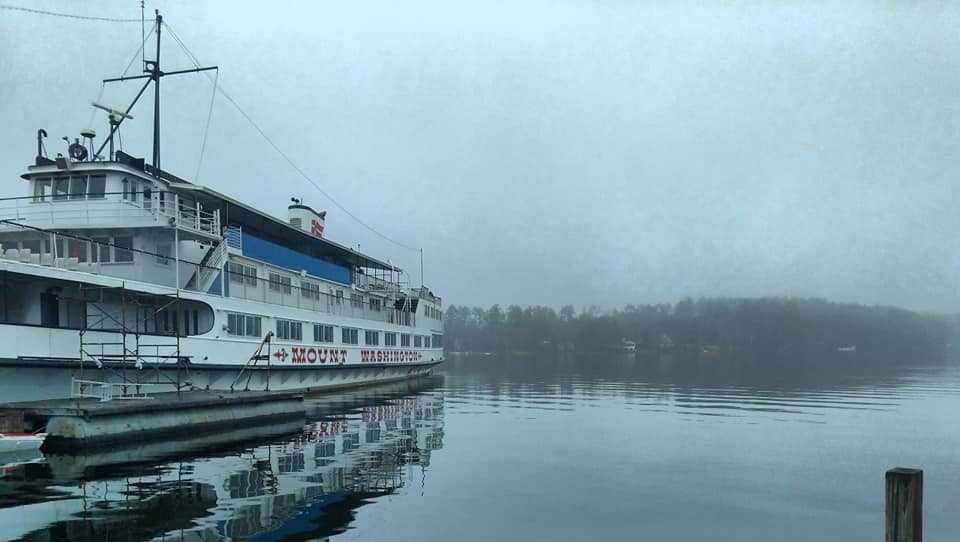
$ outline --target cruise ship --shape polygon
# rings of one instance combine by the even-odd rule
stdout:
[[[25,196],[0,200],[0,374],[5,400],[74,396],[109,398],[140,396],[152,389],[313,390],[395,380],[426,374],[443,359],[443,301],[427,287],[413,285],[408,274],[393,264],[329,239],[326,213],[293,198],[283,219],[213,188],[188,181],[160,168],[159,83],[163,76],[207,70],[203,68],[164,72],[159,64],[162,17],[158,14],[154,30],[157,36],[157,59],[144,61],[144,74],[104,81],[144,80],[140,93],[125,111],[94,104],[105,112],[109,133],[101,142],[89,128],[54,155],[46,151],[46,130],[37,130],[37,157],[21,176]],[[152,162],[118,149],[120,127],[131,120],[133,107],[149,86],[154,86]]]

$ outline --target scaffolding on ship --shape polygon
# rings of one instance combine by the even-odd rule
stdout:
[[[193,388],[188,357],[181,354],[180,341],[187,323],[179,318],[181,299],[178,291],[174,294],[153,294],[130,291],[123,286],[111,287],[81,284],[79,299],[65,299],[66,301],[82,303],[85,309],[79,332],[79,356],[77,377],[72,378],[71,393],[74,398],[94,398],[104,401],[119,399],[148,399],[150,391],[174,389],[177,393]],[[159,317],[162,313],[166,324],[160,330]],[[155,325],[152,333],[146,333],[151,322]],[[171,361],[175,369],[175,376],[170,374]],[[110,333],[116,338],[106,339],[102,336]],[[91,332],[99,332],[99,337],[92,336]]]

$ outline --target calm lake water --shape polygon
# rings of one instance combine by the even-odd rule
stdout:
[[[876,364],[864,359],[838,360],[812,367],[735,366],[727,362],[640,361],[624,356],[560,359],[547,356],[453,358],[431,379],[312,398],[303,421],[115,448],[81,456],[5,457],[0,475],[0,540],[264,540],[537,540],[797,540],[878,541],[882,539],[884,470],[894,466],[918,466],[925,470],[924,521],[927,540],[954,540],[960,526],[960,367],[953,364]]]

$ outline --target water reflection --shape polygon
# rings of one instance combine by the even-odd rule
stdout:
[[[452,436],[442,458],[455,458],[460,473],[492,468],[487,458],[496,454],[495,477],[510,484],[492,484],[479,475],[458,477],[457,508],[440,497],[428,502],[440,525],[430,525],[431,534],[461,522],[477,526],[461,539],[631,540],[638,537],[655,540],[718,540],[764,541],[769,540],[877,540],[883,536],[883,471],[896,465],[925,468],[924,529],[931,539],[955,539],[960,493],[956,454],[960,442],[955,413],[960,406],[960,367],[953,361],[836,359],[794,364],[720,360],[650,360],[618,355],[560,358],[515,355],[450,359],[445,368],[446,421]],[[357,523],[355,539],[378,539],[391,534],[370,521]],[[388,523],[400,539],[416,532],[395,527],[405,519],[381,509],[376,522]],[[470,514],[510,519],[478,526]],[[443,487],[444,471],[437,469],[431,483]],[[470,446],[463,445],[463,427],[470,427]]]
[[[435,379],[423,379],[309,399],[303,420],[150,442],[78,455],[49,455],[43,459],[19,457],[5,464],[0,481],[0,538],[36,541],[59,540],[301,540],[329,536],[347,529],[357,508],[379,497],[392,494],[429,465],[431,453],[443,446],[443,398]]]
[[[628,540],[643,537],[658,540],[739,540],[876,540],[882,538],[883,471],[898,464],[925,468],[924,529],[931,539],[953,539],[958,526],[955,510],[960,509],[960,475],[956,455],[960,440],[955,414],[960,407],[960,367],[956,363],[870,360],[852,357],[797,364],[668,359],[646,360],[631,356],[557,357],[535,356],[452,358],[442,368],[443,378],[313,397],[301,422],[187,437],[82,455],[3,459],[0,481],[0,539],[53,540],[310,540],[340,535],[351,540]]]
[[[456,377],[445,382],[446,402],[461,413],[490,414],[505,408],[514,408],[549,411],[571,411],[587,406],[614,405],[627,411],[669,413],[682,417],[717,417],[750,418],[763,415],[788,421],[819,423],[824,416],[841,411],[884,411],[894,409],[905,400],[942,395],[956,397],[960,370],[954,362],[927,362],[871,363],[863,360],[840,363],[828,359],[821,365],[808,362],[801,365],[759,365],[751,363],[679,362],[672,359],[644,360],[632,355],[572,356],[557,360],[546,357],[515,356],[452,357],[445,370]]]

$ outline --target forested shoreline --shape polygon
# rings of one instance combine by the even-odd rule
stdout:
[[[808,357],[855,347],[856,353],[901,358],[905,356],[943,357],[957,328],[955,318],[915,312],[894,307],[836,303],[820,299],[784,298],[687,298],[672,304],[628,305],[620,309],[605,311],[594,308],[578,311],[571,305],[564,306],[558,311],[550,307],[493,306],[486,308],[452,305],[447,308],[444,317],[447,350],[466,352],[533,351],[556,349],[567,351],[600,351],[621,349],[624,339],[635,342],[639,351],[662,351],[666,349],[688,352],[729,352],[770,357]]]

